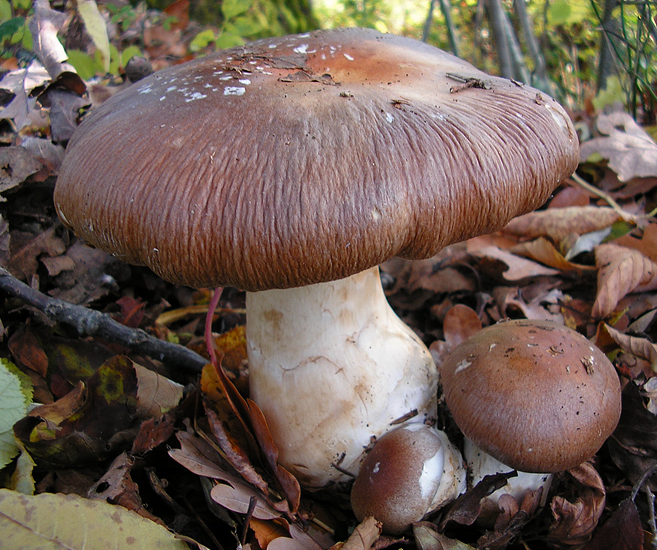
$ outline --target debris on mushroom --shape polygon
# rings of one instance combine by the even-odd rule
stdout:
[[[353,28],[266,39],[174,66],[146,77],[89,113],[71,139],[55,190],[55,204],[62,221],[87,242],[130,263],[146,265],[167,281],[198,287],[230,285],[247,290],[247,331],[251,397],[262,408],[279,451],[279,461],[310,488],[350,479],[344,472],[356,474],[371,437],[381,437],[400,416],[420,424],[435,414],[437,371],[424,344],[389,309],[381,287],[376,266],[391,257],[428,258],[449,244],[503,227],[512,217],[535,209],[575,168],[579,159],[577,135],[565,111],[553,100],[526,86],[482,73],[469,64],[420,41]],[[485,82],[485,86],[458,87],[469,79]]]
[[[447,405],[456,423],[467,439],[464,454],[475,483],[487,474],[515,470],[532,474],[509,479],[510,485],[495,492],[492,503],[504,492],[509,492],[519,501],[525,491],[549,486],[550,474],[575,467],[595,455],[617,425],[621,409],[620,381],[614,367],[603,353],[583,336],[563,325],[548,321],[516,320],[504,322],[485,328],[455,348],[440,367],[441,380]]]
[[[416,423],[401,427],[387,433],[376,442],[364,460],[351,492],[352,508],[359,521],[371,515],[383,524],[383,531],[390,534],[400,534],[432,511],[436,510],[455,499],[466,487],[466,473],[461,455],[457,449],[448,439],[445,433],[423,424]]]

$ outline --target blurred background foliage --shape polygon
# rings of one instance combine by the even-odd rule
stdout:
[[[553,95],[571,108],[599,109],[618,100],[641,122],[655,124],[657,113],[656,85],[657,0],[395,0],[97,0],[100,12],[109,24],[110,70],[118,75],[131,56],[140,54],[152,60],[160,55],[181,60],[263,37],[304,32],[319,28],[362,26],[421,39],[464,58],[483,70],[533,85]],[[3,59],[13,58],[25,64],[30,58],[31,38],[28,22],[39,0],[0,0],[0,44]],[[79,37],[88,21],[80,20],[81,6],[94,0],[51,0],[50,7],[70,15],[64,43],[71,62],[86,79],[104,73],[97,52]]]

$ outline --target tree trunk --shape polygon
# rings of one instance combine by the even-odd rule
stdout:
[[[497,56],[500,75],[511,80],[514,76],[512,59],[507,37],[505,21],[505,16],[502,5],[501,0],[487,0],[487,5],[490,25]]]
[[[547,72],[546,61],[540,49],[537,38],[534,34],[532,21],[527,11],[525,1],[523,0],[514,0],[514,9],[520,23],[529,54],[534,64],[534,70],[532,76],[532,85],[549,93],[552,87]]]
[[[604,0],[604,9],[601,22],[602,32],[600,40],[599,53],[599,61],[597,83],[597,90],[600,91],[606,88],[606,84],[607,78],[616,72],[616,68],[615,61],[616,55],[614,46],[618,47],[618,43],[614,44],[615,41],[614,36],[618,28],[618,23],[613,16],[613,10],[618,4],[618,0]]]

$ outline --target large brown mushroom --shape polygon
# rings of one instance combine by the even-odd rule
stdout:
[[[512,217],[538,207],[578,163],[578,140],[568,116],[554,100],[525,85],[486,75],[453,56],[418,41],[361,29],[344,29],[262,40],[151,74],[90,113],[71,139],[54,194],[60,218],[86,241],[131,263],[147,265],[166,280],[196,287],[231,285],[247,290],[247,331],[252,397],[263,410],[280,450],[280,460],[309,487],[345,478],[335,465],[355,473],[370,438],[382,435],[396,418],[414,415],[417,422],[434,414],[436,370],[423,343],[397,318],[386,303],[375,266],[392,257],[427,258],[448,244],[500,228]]]

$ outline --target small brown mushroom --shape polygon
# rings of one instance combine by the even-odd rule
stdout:
[[[467,438],[464,453],[474,483],[487,474],[519,470],[519,478],[511,478],[509,487],[503,489],[519,499],[526,490],[549,486],[550,476],[545,475],[575,467],[595,454],[614,430],[620,417],[621,393],[618,375],[604,353],[577,332],[552,321],[517,320],[504,322],[485,328],[455,348],[440,368],[446,403],[456,423]]]
[[[371,437],[380,437],[397,418],[411,416],[418,423],[434,415],[437,372],[426,347],[387,305],[376,266],[394,256],[415,259],[430,257],[446,245],[502,227],[510,218],[538,207],[575,168],[579,159],[577,135],[564,109],[532,88],[482,73],[469,64],[422,42],[365,29],[338,29],[257,41],[154,73],[108,100],[85,118],[70,141],[55,190],[55,204],[62,221],[86,241],[130,263],[147,265],[166,280],[195,287],[230,285],[247,290],[247,332],[251,396],[262,409],[280,452],[279,460],[309,488],[349,479],[341,471],[356,472]],[[480,81],[482,86],[461,86],[468,81]]]
[[[444,433],[423,424],[410,424],[389,432],[378,440],[365,458],[352,489],[351,498],[352,508],[359,521],[371,515],[383,524],[383,531],[390,534],[401,534],[413,523],[419,521],[427,514],[454,499],[465,490],[466,476],[461,456],[455,446],[451,444]]]

